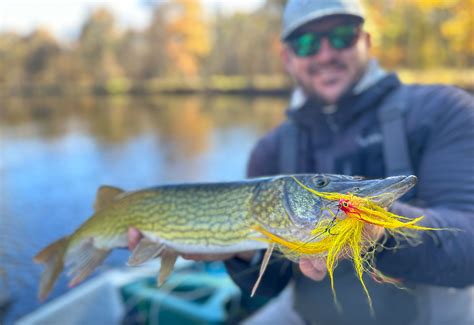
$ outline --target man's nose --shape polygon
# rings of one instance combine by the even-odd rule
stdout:
[[[331,60],[337,51],[330,45],[329,41],[325,36],[321,41],[321,45],[320,49],[315,57],[318,61],[323,62],[327,62],[325,61]]]

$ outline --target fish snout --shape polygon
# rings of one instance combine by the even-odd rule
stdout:
[[[367,190],[366,197],[372,197],[372,200],[385,207],[389,206],[396,200],[402,196],[406,193],[413,187],[414,187],[417,181],[417,177],[413,175],[401,175],[399,176],[393,176],[380,180]]]

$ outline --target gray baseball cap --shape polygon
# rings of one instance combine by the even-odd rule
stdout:
[[[360,18],[362,21],[366,18],[364,12],[359,0],[288,0],[283,15],[283,23],[281,35],[281,39],[284,40],[294,31],[308,22],[332,15],[348,15]]]

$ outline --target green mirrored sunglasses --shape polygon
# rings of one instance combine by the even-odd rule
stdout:
[[[312,56],[318,53],[321,47],[322,39],[326,37],[331,47],[337,50],[346,49],[353,46],[359,35],[361,29],[359,25],[340,25],[326,32],[309,32],[298,35],[288,40],[289,45],[297,57],[307,57]]]

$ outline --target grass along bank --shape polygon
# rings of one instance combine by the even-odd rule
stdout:
[[[40,96],[73,95],[121,95],[126,94],[137,95],[205,93],[215,94],[264,95],[287,96],[291,90],[293,82],[285,75],[236,76],[213,75],[215,76],[188,79],[178,78],[157,78],[140,81],[134,81],[124,78],[114,78],[102,83],[85,82],[77,83],[50,84],[34,83],[23,84],[7,87],[0,85],[3,95],[23,96],[27,97]],[[401,69],[397,71],[402,81],[409,83],[440,83],[456,85],[474,93],[474,69],[447,69],[415,70]]]

